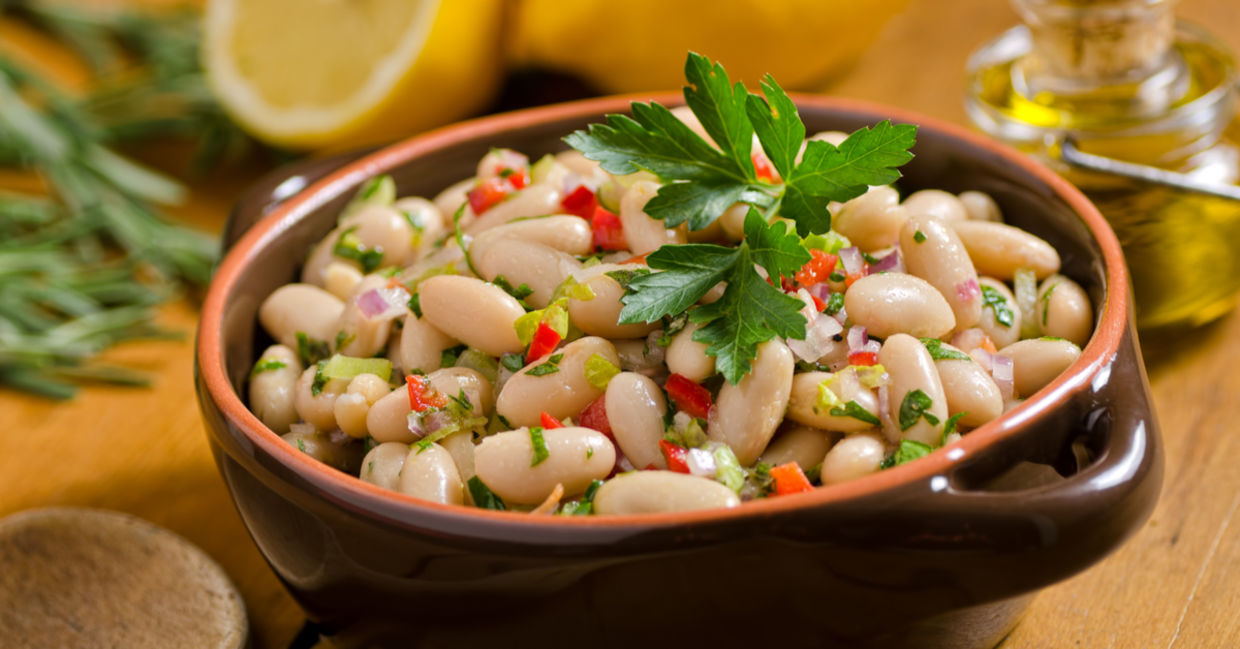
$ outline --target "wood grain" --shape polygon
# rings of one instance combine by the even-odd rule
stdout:
[[[1162,499],[1150,522],[1116,553],[1084,573],[1042,592],[1019,627],[1002,644],[1003,649],[1078,647],[1103,648],[1218,648],[1240,646],[1240,509],[1240,398],[1240,376],[1234,365],[1240,354],[1240,319],[1233,315],[1185,340],[1143,340],[1167,452],[1167,469]],[[302,623],[301,613],[257,554],[231,505],[208,452],[193,393],[191,336],[197,318],[194,303],[182,300],[162,310],[162,322],[186,333],[186,340],[130,344],[108,353],[109,359],[151,371],[158,379],[150,391],[91,387],[72,403],[52,403],[0,390],[0,515],[48,505],[86,505],[127,511],[167,527],[196,543],[227,570],[247,602],[257,649],[285,647]],[[834,81],[827,92],[893,104],[963,124],[964,63],[969,52],[1016,21],[1009,4],[995,0],[913,0],[850,71]],[[182,213],[196,223],[218,230],[246,178],[245,173],[195,184],[192,199]],[[1240,51],[1240,14],[1229,0],[1183,0],[1179,15],[1207,26],[1234,51]],[[0,22],[0,45],[12,46],[14,33]],[[2,176],[0,188],[30,183],[29,179]],[[44,57],[53,66],[72,65]]]

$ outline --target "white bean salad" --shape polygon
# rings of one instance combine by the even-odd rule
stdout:
[[[258,320],[274,342],[253,365],[248,402],[261,421],[306,454],[381,487],[439,503],[564,515],[606,515],[732,507],[750,499],[782,496],[855,479],[923,456],[998,416],[1055,378],[1077,358],[1094,325],[1091,301],[1080,285],[1060,273],[1060,256],[1045,240],[1005,223],[998,205],[985,193],[924,189],[903,197],[889,183],[863,187],[849,200],[828,203],[830,230],[799,235],[775,207],[763,214],[737,199],[699,229],[651,217],[651,201],[671,182],[646,170],[617,175],[576,149],[532,161],[514,150],[494,149],[479,161],[476,173],[431,198],[397,197],[393,179],[379,176],[364,186],[308,257],[299,282],[280,287],[261,304]],[[752,356],[721,348],[719,332],[748,308],[740,293],[745,274],[705,283],[698,295],[667,261],[674,252],[708,267],[728,251],[746,253],[734,272],[759,274],[748,296],[768,291],[792,301],[796,335],[781,334],[763,321],[751,331]],[[636,319],[621,311],[639,308],[660,291],[676,292],[688,307],[656,318]],[[779,164],[754,136],[750,156],[756,176],[771,187],[781,184]],[[795,265],[777,278],[763,267],[761,237],[773,237]],[[807,160],[817,142],[846,148],[846,133],[826,132],[797,140]],[[721,141],[686,108],[670,112],[705,141]]]

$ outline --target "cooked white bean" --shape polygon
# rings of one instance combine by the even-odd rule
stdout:
[[[934,361],[945,396],[949,415],[954,416],[964,413],[958,421],[962,426],[977,427],[1001,415],[1004,407],[1003,397],[998,387],[987,371],[979,364],[973,360],[951,359],[940,359]],[[958,349],[941,342],[941,349],[953,352],[964,353]]]
[[[318,394],[314,394],[313,385],[316,372],[316,368],[312,366],[304,369],[295,386],[294,406],[301,420],[311,424],[319,431],[329,431],[336,428],[334,408],[336,398],[345,392],[350,382],[346,379],[332,379],[325,382]]]
[[[336,332],[331,339],[334,350],[338,353],[348,356],[364,358],[373,356],[384,348],[390,335],[392,320],[387,318],[373,318],[364,314],[359,306],[358,299],[370,290],[382,288],[387,284],[387,279],[377,275],[367,275],[355,286],[354,293],[345,303],[345,307],[336,324]]]
[[[568,150],[555,154],[555,159],[557,163],[564,166],[574,174],[594,183],[601,183],[609,177],[607,173],[601,169],[600,163],[590,159],[580,152],[575,150]]]
[[[343,300],[347,300],[354,292],[357,286],[363,280],[363,274],[356,266],[332,260],[323,271],[323,287],[330,293]]]
[[[445,216],[434,203],[420,197],[403,197],[393,203],[392,207],[404,216],[411,227],[411,245],[414,259],[419,258],[430,252],[434,246],[447,232],[449,224]]]
[[[623,372],[610,379],[605,392],[605,409],[612,434],[621,450],[634,466],[645,467],[652,465],[666,469],[666,462],[658,445],[664,434],[663,419],[667,406],[663,392],[655,382],[646,376],[631,372]]]
[[[527,156],[512,149],[496,147],[489,150],[479,161],[476,167],[476,178],[483,179],[498,178],[507,170],[515,171],[518,167],[523,168],[530,162]]]
[[[379,444],[370,450],[362,460],[362,466],[359,479],[396,492],[399,487],[401,473],[410,450],[407,444],[392,442]]]
[[[983,221],[965,220],[950,223],[964,245],[978,273],[1006,280],[1012,280],[1018,268],[1032,268],[1039,279],[1058,272],[1060,266],[1060,257],[1051,245],[1037,236],[1018,228],[1001,223]]]
[[[266,426],[278,434],[282,434],[288,431],[290,425],[298,421],[298,417],[294,404],[296,384],[302,370],[297,354],[285,345],[276,344],[267,348],[254,366],[261,369],[256,373],[252,373],[249,382],[249,403],[252,410]]]
[[[617,476],[607,481],[596,493],[593,501],[596,514],[634,514],[687,511],[706,509],[737,507],[740,503],[736,494],[727,487],[713,480],[703,477],[666,471],[641,471]]]
[[[344,310],[344,303],[332,294],[316,286],[302,283],[282,285],[263,301],[258,313],[260,322],[266,331],[278,342],[292,349],[298,349],[297,333],[302,332],[311,339],[329,342],[334,338],[338,319]]]
[[[466,398],[473,407],[476,416],[488,416],[494,404],[494,393],[492,384],[480,373],[475,370],[463,367],[448,367],[431,372],[427,377],[427,381],[430,387],[446,396],[458,397],[463,392]]]
[[[743,224],[748,212],[752,206],[746,203],[738,202],[727,208],[716,220],[722,230],[729,240],[734,241],[739,241],[744,238]]]
[[[1079,356],[1081,351],[1078,346],[1067,340],[1052,338],[1039,338],[1019,341],[1001,349],[997,352],[1012,359],[1014,385],[1018,396],[1027,397],[1048,384],[1070,366]]]
[[[471,257],[476,260],[484,256],[491,245],[502,240],[515,240],[541,244],[571,255],[580,256],[588,254],[592,248],[592,231],[589,222],[576,216],[568,215],[552,215],[545,217],[521,220],[500,225],[478,233],[473,239],[469,246]]]
[[[452,455],[439,444],[431,444],[423,449],[415,445],[409,451],[400,475],[398,490],[403,493],[417,498],[434,502],[459,505],[463,503],[463,483]]]
[[[974,326],[979,321],[982,300],[977,274],[966,250],[956,233],[938,217],[919,214],[910,217],[901,229],[900,240],[901,249],[908,272],[929,282],[946,300],[953,312],[956,328],[966,328]]]
[[[841,373],[853,372],[851,377],[842,376],[837,379],[835,374],[817,371],[797,373],[793,378],[787,414],[787,419],[823,430],[849,433],[872,429],[876,424],[845,415],[832,415],[829,409],[825,410],[819,405],[821,389],[828,389],[843,403],[854,402],[877,421],[880,405],[874,393],[857,382],[854,370],[844,369]]]
[[[944,423],[948,416],[948,407],[943,387],[933,360],[921,341],[909,335],[895,333],[884,342],[879,352],[879,363],[885,367],[890,377],[887,407],[891,417],[901,429],[901,437],[933,446],[939,445]],[[911,421],[902,421],[902,406],[909,394],[917,390],[930,400],[930,405],[923,410],[930,417],[920,416]]]
[[[1093,310],[1088,296],[1076,281],[1061,275],[1052,275],[1040,284],[1036,306],[1036,314],[1042,333],[1047,336],[1062,338],[1082,347],[1088,341],[1093,329]]]
[[[426,320],[410,312],[404,317],[403,326],[396,344],[392,345],[390,356],[394,365],[403,374],[410,374],[415,370],[425,373],[431,372],[440,366],[443,351],[457,345],[457,341],[432,325]]]
[[[380,443],[397,442],[408,444],[417,439],[409,429],[407,416],[412,410],[407,390],[398,388],[375,402],[367,412],[366,421],[366,426],[370,436]]]
[[[506,502],[530,505],[541,503],[553,490],[556,484],[562,484],[565,498],[583,493],[592,480],[605,478],[612,471],[616,458],[614,445],[600,432],[584,427],[566,427],[542,430],[547,456],[535,464],[534,448],[529,428],[523,428],[485,437],[475,448],[475,469],[480,480]]]
[[[979,277],[979,285],[983,293],[984,306],[977,326],[983,330],[996,347],[1004,347],[1019,340],[1022,322],[1022,315],[1012,292],[1002,281],[988,277]],[[1000,312],[1008,324],[1000,321]],[[985,304],[988,298],[992,304]],[[989,291],[990,297],[986,297]]]
[[[447,436],[438,443],[451,454],[456,466],[462,482],[467,483],[469,479],[475,476],[474,461],[475,446],[472,432],[464,431]],[[468,502],[472,500],[466,490],[465,498]]]
[[[707,431],[710,438],[727,444],[732,448],[741,464],[747,466],[755,462],[764,450],[784,416],[792,387],[795,358],[784,343],[776,339],[760,344],[750,373],[744,376],[738,384],[725,383],[720,390],[714,407],[711,412]]]
[[[956,327],[955,317],[949,304],[933,285],[918,277],[902,273],[881,273],[863,277],[854,282],[845,292],[845,309],[850,319],[857,324],[865,326],[869,334],[882,339],[896,333],[905,333],[919,337],[942,337]]]
[[[316,430],[292,432],[281,435],[282,439],[298,450],[325,464],[345,472],[356,473],[361,458],[360,447],[356,444],[345,444],[335,441],[325,432]]]
[[[559,212],[562,195],[558,189],[545,184],[528,186],[514,193],[500,203],[496,204],[463,228],[468,234],[475,234],[518,218],[545,216]]]
[[[997,204],[989,194],[978,191],[970,190],[958,194],[958,198],[965,208],[969,219],[981,221],[1002,222],[1003,220],[1001,211]]]
[[[418,286],[419,302],[425,319],[432,325],[468,345],[494,356],[521,351],[524,347],[514,329],[515,320],[525,314],[525,309],[511,296],[498,287],[476,278],[450,275],[438,275],[425,280]]]
[[[610,272],[641,269],[647,269],[643,264],[610,264],[604,263],[575,271],[573,275],[577,282],[590,288],[595,296],[588,300],[569,299],[568,311],[571,321],[585,333],[608,338],[640,338],[659,327],[659,322],[650,323],[618,324],[619,316],[624,304],[620,301],[625,292],[616,280],[606,274]]]
[[[333,405],[334,418],[338,427],[351,437],[361,439],[367,435],[366,419],[371,406],[380,399],[392,391],[386,379],[375,375],[362,373],[351,379],[345,392],[337,397]]]
[[[671,229],[665,227],[663,221],[650,217],[644,210],[646,203],[654,197],[659,188],[659,183],[647,181],[637,181],[621,197],[619,217],[622,225],[625,240],[634,255],[642,255],[653,251],[666,244],[684,244],[687,240],[687,226],[683,224]]]
[[[715,358],[706,354],[708,345],[692,340],[692,334],[699,329],[702,325],[695,323],[687,323],[684,328],[674,336],[667,348],[665,359],[669,371],[684,376],[692,381],[699,383],[715,374]]]
[[[852,244],[866,251],[876,250],[896,244],[901,227],[908,218],[907,210],[899,204],[898,192],[888,186],[871,187],[868,192],[844,203],[832,221],[832,229],[848,238]]]
[[[497,398],[496,410],[514,426],[533,426],[539,424],[541,412],[545,412],[558,419],[578,416],[581,411],[593,401],[603,395],[604,391],[590,384],[585,375],[585,363],[594,354],[598,354],[613,364],[618,365],[619,359],[612,344],[605,339],[591,336],[579,339],[560,348],[554,355],[561,355],[557,371],[541,375],[529,374],[535,368],[551,361],[548,357],[538,359],[527,365],[505,383]]]
[[[514,287],[526,284],[533,291],[525,300],[534,308],[545,308],[550,302],[554,292],[570,274],[581,269],[582,263],[572,256],[543,244],[510,239],[495,242],[486,248],[484,254],[473,258],[474,265],[486,280],[492,281],[501,275]]]
[[[885,446],[878,436],[871,434],[854,434],[846,437],[831,448],[823,458],[820,475],[823,485],[837,484],[858,478],[878,471],[885,456]]]
[[[616,339],[612,341],[620,361],[619,367],[624,371],[633,371],[650,377],[666,376],[667,369],[663,362],[664,349],[648,338],[638,339]]]
[[[809,471],[821,463],[825,455],[832,446],[834,436],[830,432],[809,426],[795,425],[778,432],[758,461],[777,466],[790,462],[796,462],[803,471]]]
[[[905,199],[902,204],[909,216],[921,216],[946,221],[953,221],[964,220],[968,218],[968,212],[966,207],[958,197],[945,191],[936,189],[924,189],[913,193]]]
[[[450,224],[452,218],[461,205],[467,204],[467,193],[475,186],[476,180],[473,176],[448,186],[433,198],[432,202],[444,217],[446,223]]]
[[[346,233],[362,252],[378,252],[377,259],[373,268],[362,268],[364,273],[382,267],[403,267],[414,260],[415,230],[407,217],[391,206],[375,204],[367,204],[343,219],[339,225],[320,242],[303,268],[302,278],[304,282],[322,285],[324,281],[323,272],[331,262],[340,262],[358,266],[358,261],[342,257],[334,251]]]

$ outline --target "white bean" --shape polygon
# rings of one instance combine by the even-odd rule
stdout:
[[[744,222],[749,210],[753,207],[747,203],[738,202],[727,208],[719,217],[715,222],[719,224],[722,230],[729,240],[738,242],[744,238],[744,232],[743,228]]]
[[[485,437],[475,448],[475,468],[481,481],[506,502],[529,505],[541,503],[559,483],[563,486],[565,498],[583,493],[592,480],[605,478],[613,469],[616,457],[614,445],[600,432],[584,427],[566,427],[542,430],[547,456],[536,463],[530,430],[525,427]]]
[[[961,193],[957,196],[965,208],[969,219],[981,221],[1002,222],[1003,220],[1001,211],[994,199],[988,194],[978,191],[969,190]]]
[[[415,231],[407,216],[390,206],[375,204],[366,204],[342,220],[339,225],[320,241],[303,268],[302,281],[321,286],[324,282],[324,271],[331,262],[339,262],[354,265],[366,273],[381,267],[403,267],[414,260]],[[356,260],[342,257],[335,252],[338,244],[346,234],[365,252],[379,252],[372,268],[361,268]]]
[[[896,333],[905,333],[919,337],[942,337],[956,327],[955,317],[949,304],[933,285],[916,276],[902,273],[882,273],[859,278],[845,292],[845,309],[850,319],[857,324],[865,326],[869,334],[882,339]]]
[[[587,300],[570,299],[568,305],[569,319],[585,333],[610,338],[640,338],[659,327],[659,322],[649,323],[619,324],[619,315],[624,305],[620,300],[626,292],[616,280],[606,274],[610,272],[641,269],[647,269],[643,264],[611,264],[603,263],[576,271],[573,275],[577,282],[590,288],[595,297]]]
[[[655,382],[646,376],[631,372],[623,372],[610,379],[605,392],[605,409],[612,433],[622,452],[637,467],[655,466],[666,469],[666,461],[661,452],[658,444],[664,434],[663,419],[667,406],[663,392]]]
[[[463,228],[465,232],[472,235],[519,218],[543,216],[559,212],[562,195],[558,189],[545,184],[537,184],[518,191],[503,201],[495,205]]]
[[[827,372],[812,371],[794,374],[786,418],[799,423],[825,430],[849,433],[872,429],[875,424],[845,415],[833,415],[819,406],[820,391],[824,383],[842,403],[854,402],[877,420],[880,405],[874,393],[857,382],[854,373],[850,380]],[[846,369],[841,372],[852,372]]]
[[[294,405],[300,419],[312,425],[319,431],[329,431],[336,428],[334,410],[335,400],[347,389],[349,381],[345,379],[332,379],[325,382],[318,394],[314,394],[313,385],[317,369],[311,365],[303,371],[295,386]]]
[[[474,461],[475,445],[473,439],[473,432],[463,431],[447,436],[438,443],[451,454],[456,466],[462,482],[467,483],[469,479],[475,476]],[[466,499],[471,500],[468,492],[465,493]]]
[[[1088,296],[1076,281],[1061,275],[1053,275],[1042,282],[1039,288],[1035,311],[1042,333],[1047,336],[1062,338],[1082,347],[1088,341],[1093,329],[1093,310]]]
[[[613,515],[673,512],[735,507],[741,504],[736,494],[727,487],[713,480],[703,477],[666,471],[639,471],[618,476],[607,481],[596,493],[593,501],[596,514]]]
[[[750,373],[744,376],[738,384],[725,383],[719,392],[715,405],[711,411],[707,430],[709,438],[729,444],[741,464],[747,466],[754,463],[765,449],[786,412],[792,386],[795,358],[785,344],[776,339],[762,343],[759,347]]]
[[[475,278],[450,275],[438,275],[425,280],[418,286],[419,302],[425,319],[432,325],[470,346],[494,356],[521,351],[524,347],[514,329],[515,320],[525,314],[525,309],[511,296],[498,287]]]
[[[834,230],[849,239],[852,244],[866,251],[876,250],[890,246],[897,242],[900,230],[909,214],[899,203],[898,193],[889,186],[871,187],[868,192],[844,203],[832,221]]]
[[[1017,394],[1024,397],[1029,396],[1052,381],[1080,357],[1081,349],[1069,340],[1050,338],[1039,338],[1019,341],[1001,349],[997,352],[1012,359],[1014,384]]]
[[[259,309],[259,320],[266,331],[278,342],[292,349],[298,349],[297,333],[301,332],[313,340],[330,342],[335,337],[337,321],[344,310],[344,303],[338,298],[319,287],[301,283],[283,285],[265,299]]]
[[[964,220],[968,218],[968,210],[961,200],[956,196],[943,190],[933,189],[923,189],[915,192],[905,199],[902,204],[909,216],[921,216],[946,221],[953,221]]]
[[[921,341],[909,335],[896,334],[886,339],[879,352],[879,363],[885,367],[890,377],[887,407],[893,420],[902,428],[901,437],[934,446],[939,445],[944,422],[948,417],[948,407],[943,387],[933,360]],[[918,390],[930,400],[930,406],[924,410],[930,417],[921,416],[911,422],[901,422],[902,406],[909,394]]]
[[[576,216],[568,215],[553,215],[544,217],[522,220],[503,224],[478,233],[473,239],[469,246],[471,257],[476,260],[484,256],[491,245],[502,240],[514,240],[541,244],[572,255],[579,256],[588,254],[593,247],[592,232],[589,222]]]
[[[822,461],[820,476],[824,485],[838,484],[877,472],[885,456],[885,447],[880,438],[872,434],[856,434],[844,438],[828,451]]]
[[[474,415],[485,417],[489,414],[494,404],[494,393],[492,383],[476,370],[463,367],[448,367],[431,372],[427,377],[427,381],[432,389],[446,396],[459,397],[462,393],[474,409]]]
[[[979,286],[983,292],[983,302],[990,291],[994,303],[984,306],[977,326],[983,330],[996,347],[1004,347],[1019,340],[1022,323],[1022,313],[1011,290],[1001,281],[988,277],[979,277]],[[1010,323],[1006,324],[1000,321],[1000,311]]]
[[[554,292],[570,274],[581,269],[582,264],[572,256],[543,244],[512,239],[496,241],[486,248],[484,254],[473,258],[475,266],[485,279],[492,282],[501,275],[514,287],[525,284],[533,291],[525,300],[534,308],[545,308],[550,302]]]
[[[954,231],[939,219],[925,215],[916,215],[910,217],[901,230],[900,239],[901,250],[909,273],[926,280],[945,298],[953,312],[956,328],[966,328],[974,326],[979,320],[982,303],[978,277],[967,252]]]
[[[370,436],[380,443],[395,442],[406,444],[412,443],[416,438],[409,429],[407,417],[412,410],[407,390],[398,388],[375,402],[367,412],[366,426]]]
[[[372,318],[364,314],[358,302],[359,297],[371,290],[382,288],[387,284],[387,279],[377,275],[367,275],[355,286],[354,293],[345,303],[345,307],[336,324],[336,331],[332,339],[333,347],[337,353],[348,356],[364,358],[373,356],[384,348],[387,343],[391,329],[392,320],[385,318]]]
[[[392,346],[390,356],[394,364],[402,374],[409,374],[416,370],[426,374],[440,367],[443,351],[457,345],[457,341],[426,321],[411,312],[405,315],[399,338]]]
[[[796,462],[803,471],[809,471],[821,463],[825,455],[832,446],[834,436],[830,432],[809,426],[795,425],[778,432],[758,461],[774,466],[778,466],[790,462]]]
[[[327,465],[348,473],[357,473],[359,464],[362,457],[359,444],[343,444],[332,440],[326,432],[316,430],[292,432],[281,435],[282,439],[300,451]]]
[[[433,198],[432,202],[445,218],[445,222],[450,225],[452,217],[463,204],[467,204],[467,194],[476,185],[476,178],[470,177],[448,186]]]
[[[621,197],[619,216],[627,245],[634,255],[642,255],[653,251],[666,244],[684,244],[687,240],[687,226],[683,224],[671,229],[667,228],[662,221],[651,217],[643,210],[646,204],[659,190],[659,183],[645,181],[637,181]]]
[[[673,337],[666,351],[666,362],[669,371],[684,376],[694,382],[700,383],[715,373],[715,358],[705,353],[708,345],[692,340],[692,336],[702,325],[695,323],[687,323],[684,328]]]
[[[438,503],[459,505],[463,503],[463,483],[452,455],[439,444],[431,444],[424,448],[415,446],[409,451],[400,475],[398,491],[413,497]]]
[[[1006,280],[1014,279],[1016,269],[1031,268],[1039,279],[1058,272],[1060,266],[1060,256],[1049,243],[1034,235],[1018,228],[1001,223],[983,221],[965,220],[950,223],[964,245],[978,273]]]
[[[346,391],[337,397],[333,405],[333,412],[337,426],[351,437],[361,439],[367,435],[366,419],[371,406],[380,399],[392,391],[386,379],[372,374],[359,374],[349,381]]]
[[[613,364],[619,366],[619,359],[612,344],[603,338],[590,336],[579,339],[557,350],[556,355],[562,355],[557,365],[558,371],[541,375],[530,375],[532,369],[550,362],[550,357],[540,358],[527,365],[505,383],[497,398],[496,411],[515,426],[533,426],[539,424],[541,412],[545,412],[558,419],[578,416],[585,407],[604,394],[604,390],[594,387],[585,377],[585,364],[592,355],[598,354]]]
[[[977,427],[1001,415],[1004,407],[1003,397],[997,385],[986,370],[974,360],[948,359],[944,358],[934,361],[945,396],[949,415],[954,416],[963,413],[959,421],[962,426]],[[945,343],[940,343],[940,348],[948,351],[962,353],[959,349]]]
[[[359,479],[393,491],[398,490],[401,472],[409,452],[409,446],[402,443],[389,442],[380,444],[370,450],[362,460],[362,466]]]
[[[345,301],[353,294],[356,287],[363,278],[363,273],[356,266],[332,260],[323,271],[323,286],[328,292]]]
[[[268,366],[272,369],[265,369],[251,375],[249,385],[249,403],[252,410],[266,426],[278,434],[288,432],[290,425],[298,421],[298,417],[294,404],[297,382],[302,370],[297,354],[292,349],[276,343],[265,350],[257,363],[256,367]]]
[[[421,197],[403,197],[393,203],[392,207],[404,216],[411,226],[411,244],[414,259],[420,258],[430,252],[438,241],[442,238],[449,228],[448,220],[435,204]]]

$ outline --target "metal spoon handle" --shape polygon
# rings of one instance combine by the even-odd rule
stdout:
[[[1060,159],[1073,166],[1097,172],[1105,173],[1193,192],[1206,194],[1240,201],[1240,186],[1227,184],[1205,182],[1185,174],[1146,165],[1138,164],[1084,152],[1079,149],[1071,138],[1064,138],[1060,146]]]

